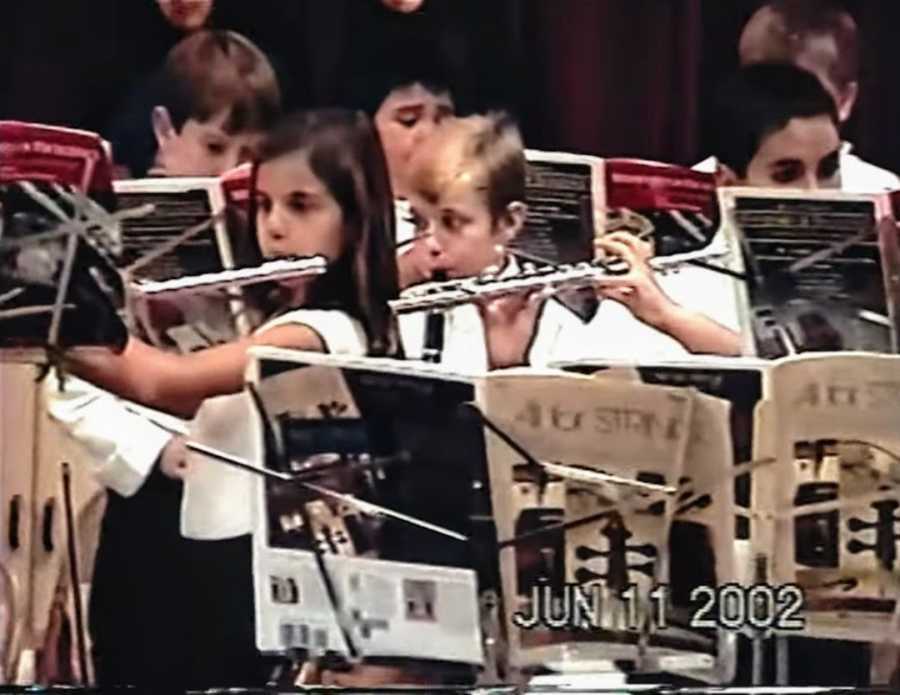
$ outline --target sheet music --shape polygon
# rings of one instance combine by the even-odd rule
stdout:
[[[678,589],[679,595],[674,597],[681,606],[687,606],[690,588],[701,585],[714,586],[733,581],[736,575],[734,562],[734,491],[731,474],[734,464],[732,452],[732,436],[729,418],[731,407],[728,401],[700,393],[695,393],[690,432],[687,444],[682,478],[683,492],[679,495],[674,516],[672,534],[678,533],[677,524],[696,524],[705,527],[710,546],[688,542],[676,547],[670,544],[670,563],[678,563],[692,577],[673,576],[670,565],[670,585]],[[696,575],[690,570],[694,562],[702,566]],[[710,550],[714,550],[712,567],[708,566]],[[707,574],[712,569],[715,575]]]
[[[123,266],[127,267],[141,256],[176,237],[189,228],[208,220],[224,208],[219,180],[212,178],[174,178],[170,179],[146,179],[130,181],[115,181],[114,186],[120,207],[134,207],[147,204],[154,205],[155,211],[146,217],[126,221],[123,225],[123,239],[124,245]],[[220,271],[233,266],[230,249],[223,247],[223,229],[220,222],[180,244],[176,250],[166,254],[141,270],[137,278],[151,280],[165,280],[196,274]]]
[[[682,359],[640,363],[633,361],[611,360],[587,360],[579,362],[560,362],[557,366],[568,371],[605,377],[612,370],[633,369],[644,382],[658,385],[693,387],[704,393],[729,401],[732,442],[732,457],[735,462],[746,462],[753,458],[754,433],[757,427],[754,414],[756,405],[762,397],[763,378],[771,362],[749,357],[722,357],[710,355],[698,355]],[[750,505],[750,473],[737,478],[734,482],[736,504],[748,509]],[[737,520],[737,538],[749,538],[748,519],[740,516]]]
[[[253,265],[261,259],[248,257],[240,240],[246,235],[231,227],[240,223],[225,216],[225,183],[216,178],[191,177],[115,181],[115,189],[120,208],[152,204],[155,212],[140,219],[125,221],[122,228],[124,246],[123,267],[131,267],[137,260],[140,266],[130,273],[132,280],[179,282],[180,278],[232,269],[237,265]],[[252,322],[239,290],[235,289],[219,296],[167,296],[164,300],[142,305],[134,320],[133,330],[143,329],[144,337],[158,347],[178,350],[185,353],[222,343],[249,333]],[[140,259],[203,224],[208,226],[178,243],[176,247],[147,262]]]
[[[606,183],[606,205],[605,234],[621,230],[641,236],[653,242],[656,254],[663,256],[702,249],[710,244],[717,230],[719,218],[715,181],[712,175],[673,165],[641,160],[614,158],[604,160]]]
[[[900,356],[849,353],[791,357],[779,361],[772,367],[767,384],[768,408],[762,412],[766,431],[761,436],[762,454],[773,454],[778,462],[754,475],[755,510],[766,516],[756,522],[762,533],[753,535],[756,544],[771,557],[773,583],[798,582],[806,591],[807,631],[826,638],[898,641],[900,634],[890,625],[898,594],[894,510],[900,507],[900,463],[894,458],[900,447],[896,418],[900,401]],[[803,514],[792,506],[800,503],[825,505],[821,512]]]
[[[665,548],[672,506],[664,496],[641,502],[649,493],[617,484],[590,485],[576,480],[550,480],[544,485],[530,470],[522,456],[491,431],[486,436],[494,508],[500,539],[511,539],[562,522],[572,522],[605,510],[603,517],[568,530],[544,534],[501,550],[504,595],[510,597],[506,606],[513,660],[517,663],[547,663],[561,657],[547,649],[576,641],[580,649],[600,639],[609,658],[636,657],[627,637],[618,646],[604,639],[603,632],[578,630],[578,625],[516,627],[516,613],[538,612],[533,591],[545,583],[565,601],[579,601],[565,593],[571,591],[593,591],[590,585],[610,586],[613,599],[621,581],[637,584],[639,594],[665,575],[665,568],[654,563],[659,548]],[[478,404],[488,419],[537,459],[609,473],[623,478],[666,486],[678,485],[690,428],[693,400],[689,392],[620,380],[596,380],[575,375],[539,375],[495,373],[479,381]],[[609,606],[594,618],[607,629],[617,625],[621,630],[623,617]],[[615,513],[614,502],[635,507],[632,512]],[[610,555],[617,547],[624,565]]]
[[[428,365],[420,371],[399,360],[360,358],[260,347],[252,349],[248,378],[255,386],[269,421],[268,427],[285,452],[283,460],[272,456],[270,437],[260,432],[267,446],[262,465],[285,467],[294,474],[309,476],[309,485],[259,479],[255,481],[254,563],[258,646],[270,652],[292,648],[345,651],[334,616],[324,592],[305,588],[321,586],[312,551],[316,547],[325,557],[339,597],[340,611],[361,654],[480,663],[482,659],[478,611],[481,565],[473,567],[470,546],[481,531],[474,513],[487,495],[485,478],[480,421],[471,419],[461,407],[473,398],[472,380]],[[489,508],[477,517],[492,529]],[[290,598],[302,592],[303,602]],[[304,513],[309,519],[309,533],[305,528]]]
[[[723,207],[728,210],[727,222],[742,241],[748,275],[749,308],[744,318],[746,330],[752,330],[757,354],[771,358],[796,352],[834,350],[896,351],[897,325],[894,290],[889,291],[886,279],[896,274],[896,230],[892,224],[879,224],[887,197],[856,195],[830,191],[806,192],[734,188],[722,190]]]
[[[593,242],[598,230],[602,228],[603,212],[603,176],[601,159],[584,155],[526,150],[527,167],[526,178],[526,201],[528,209],[524,228],[511,245],[512,252],[521,254],[523,259],[555,264],[586,261],[594,258]],[[561,300],[586,320],[596,312],[596,298],[588,291],[565,292]]]

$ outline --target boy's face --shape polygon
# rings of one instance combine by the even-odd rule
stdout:
[[[478,190],[461,179],[454,183],[439,199],[435,200],[416,191],[411,191],[409,196],[413,219],[421,239],[418,243],[424,244],[431,262],[432,272],[445,271],[449,279],[478,275],[491,266],[501,267],[506,251],[506,245],[513,239],[521,224],[520,216],[511,214],[499,220],[493,220],[483,191]]]
[[[150,175],[173,176],[218,176],[241,163],[251,159],[251,153],[261,134],[255,132],[229,133],[223,128],[228,114],[224,112],[204,122],[190,118],[185,121],[180,131],[175,131],[164,107],[156,107],[153,118],[158,147],[157,158]]]
[[[828,115],[820,115],[815,117],[791,119],[785,127],[764,137],[755,155],[749,164],[744,179],[735,181],[741,185],[760,187],[814,189],[840,187],[839,159],[841,142],[836,126]]]
[[[384,148],[394,195],[404,197],[408,195],[408,172],[411,160],[423,142],[427,139],[442,120],[454,114],[454,107],[448,93],[434,94],[418,83],[391,92],[376,112],[374,120]]]
[[[265,258],[270,259],[294,255],[301,256],[322,255],[332,261],[340,257],[344,244],[342,209],[322,181],[313,173],[305,153],[289,153],[260,165],[257,175],[257,233],[260,247]]]

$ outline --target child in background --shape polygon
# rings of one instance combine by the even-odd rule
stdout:
[[[525,222],[525,154],[519,132],[512,120],[501,113],[447,120],[412,160],[409,195],[417,232],[435,270],[444,271],[449,278],[469,277],[494,268],[501,278],[518,272],[519,264],[507,248]],[[543,365],[578,346],[583,347],[586,336],[582,322],[556,299],[539,292],[494,300],[488,304],[458,306],[445,314],[443,361],[464,372],[528,364]],[[650,247],[627,233],[615,233],[597,241],[598,250],[626,261],[631,270],[625,275],[609,278],[597,284],[598,294],[627,306],[633,317],[676,339],[692,352],[738,354],[739,336],[701,315],[674,304],[654,283],[648,264]],[[421,312],[401,317],[400,326],[407,356],[421,355],[425,334],[425,319]]]
[[[834,101],[840,130],[851,118],[859,93],[860,47],[858,28],[852,16],[840,3],[828,0],[777,0],[763,5],[746,24],[739,40],[740,62],[742,66],[776,62],[789,62],[814,74]],[[852,152],[852,144],[842,140],[840,149],[841,189],[852,192],[875,192],[900,188],[900,179],[894,173],[868,163]]]
[[[414,44],[394,47],[366,69],[351,87],[349,99],[373,118],[384,147],[396,203],[396,214],[399,282],[401,288],[429,280],[433,270],[427,250],[416,239],[410,216],[408,197],[410,163],[441,122],[454,115],[455,105],[447,72],[432,48]]]
[[[851,117],[859,92],[860,51],[858,29],[853,17],[838,3],[828,0],[775,0],[762,5],[752,16],[741,33],[738,49],[741,67],[772,63],[786,63],[813,73],[833,103],[838,133]],[[893,173],[866,162],[852,152],[852,144],[841,140],[837,165],[841,172],[840,188],[847,192],[870,193],[900,188],[900,179]],[[711,172],[715,171],[715,161],[712,157],[697,165],[698,169]],[[710,126],[717,132],[727,132],[719,122],[719,116],[714,111]]]
[[[833,100],[815,76],[804,70],[788,64],[756,64],[739,70],[722,85],[714,106],[715,121],[714,150],[719,185],[734,185],[815,190],[821,188],[841,188],[841,143],[838,128],[838,118]]]
[[[845,172],[842,168],[848,161],[839,136],[839,119],[834,99],[813,74],[789,64],[755,64],[740,69],[722,87],[715,105],[716,134],[714,153],[718,163],[718,178],[722,185],[798,188],[809,190],[841,188]],[[826,686],[869,683],[870,645],[859,642],[791,637],[789,646],[790,670],[792,682]],[[805,318],[806,340],[822,349],[840,349],[840,337],[829,323],[827,314],[815,312]],[[860,170],[851,162],[851,177]],[[749,672],[742,675],[749,680]]]
[[[230,31],[201,30],[193,33],[178,43],[169,53],[162,69],[144,92],[137,96],[123,118],[112,127],[109,134],[115,160],[126,176],[216,176],[247,159],[253,144],[278,115],[281,105],[281,94],[274,70],[265,55],[245,37]]]

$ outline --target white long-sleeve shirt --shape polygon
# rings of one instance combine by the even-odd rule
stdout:
[[[58,380],[51,376],[44,381],[45,399],[50,415],[63,424],[71,436],[83,446],[98,482],[125,497],[135,494],[150,473],[156,460],[172,437],[171,433],[142,416],[128,410],[121,399],[82,380],[70,376],[65,379],[64,388],[60,389]]]

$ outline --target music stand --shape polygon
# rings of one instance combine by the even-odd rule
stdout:
[[[475,666],[484,664],[478,596],[496,592],[496,570],[480,556],[481,539],[494,540],[480,422],[459,407],[473,398],[472,380],[435,369],[417,374],[393,360],[365,360],[258,347],[252,349],[251,379],[264,410],[259,427],[266,421],[286,454],[282,460],[266,455],[265,467],[296,478],[291,482],[257,479],[254,554],[257,643],[262,652],[277,653],[300,650],[315,658],[332,653],[347,658],[354,649],[362,659],[383,658],[421,659]],[[314,552],[320,552],[335,588],[336,606],[327,602]]]

